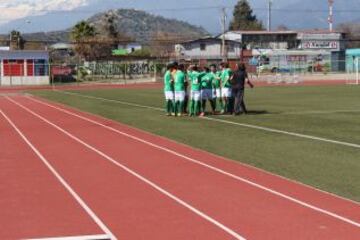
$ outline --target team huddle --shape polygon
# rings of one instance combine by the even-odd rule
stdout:
[[[221,63],[218,69],[215,64],[205,67],[201,71],[197,65],[190,65],[186,71],[185,65],[174,62],[167,66],[167,70],[164,76],[164,88],[166,103],[166,110],[167,116],[182,116],[186,114],[190,116],[205,116],[208,101],[210,104],[212,114],[232,114],[237,115],[247,112],[244,102],[244,88],[245,80],[248,79],[247,83],[253,88],[253,84],[249,81],[244,64],[238,65],[237,71],[233,72],[227,63]],[[190,95],[188,90],[190,85]]]

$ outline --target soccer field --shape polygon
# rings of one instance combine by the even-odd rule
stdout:
[[[163,110],[163,96],[162,89],[121,89],[66,91],[33,91],[32,94],[121,122],[170,139],[274,173],[356,201],[360,201],[360,86],[291,86],[281,87],[260,87],[253,90],[248,90],[246,94],[246,101],[251,114],[239,117],[225,116],[209,116],[205,118],[171,117],[166,117]]]

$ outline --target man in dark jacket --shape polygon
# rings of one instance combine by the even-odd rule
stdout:
[[[232,94],[235,99],[234,110],[234,115],[239,115],[243,113],[247,114],[247,111],[244,100],[245,87],[245,83],[247,83],[252,89],[254,86],[251,82],[248,77],[248,74],[244,63],[241,63],[237,65],[237,69],[234,73],[231,79],[232,87]]]

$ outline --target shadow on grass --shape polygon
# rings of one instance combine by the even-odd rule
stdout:
[[[275,114],[279,114],[280,113],[270,112],[266,110],[248,110],[247,115],[268,115],[272,114],[271,115]]]

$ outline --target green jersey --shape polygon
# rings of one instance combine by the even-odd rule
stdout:
[[[182,71],[178,70],[175,75],[175,91],[185,91],[185,73]]]
[[[213,87],[217,89],[220,89],[221,87],[221,76],[222,72],[220,71],[215,72],[217,73],[212,73],[214,77],[213,83]]]
[[[213,82],[215,79],[215,75],[214,77],[213,73],[209,72],[208,73],[204,73],[204,74],[201,79],[201,88],[204,89],[212,89],[213,87]]]
[[[221,78],[222,82],[222,86],[225,88],[231,88],[231,85],[230,78],[232,74],[232,73],[231,69],[225,69],[222,71]]]
[[[194,91],[200,91],[201,87],[201,78],[202,74],[196,71],[191,71],[193,72],[190,72],[188,76],[189,76],[189,79],[191,83],[191,90]]]
[[[172,80],[172,75],[170,71],[169,70],[167,71],[166,72],[164,76],[164,91],[174,91],[174,88]]]

